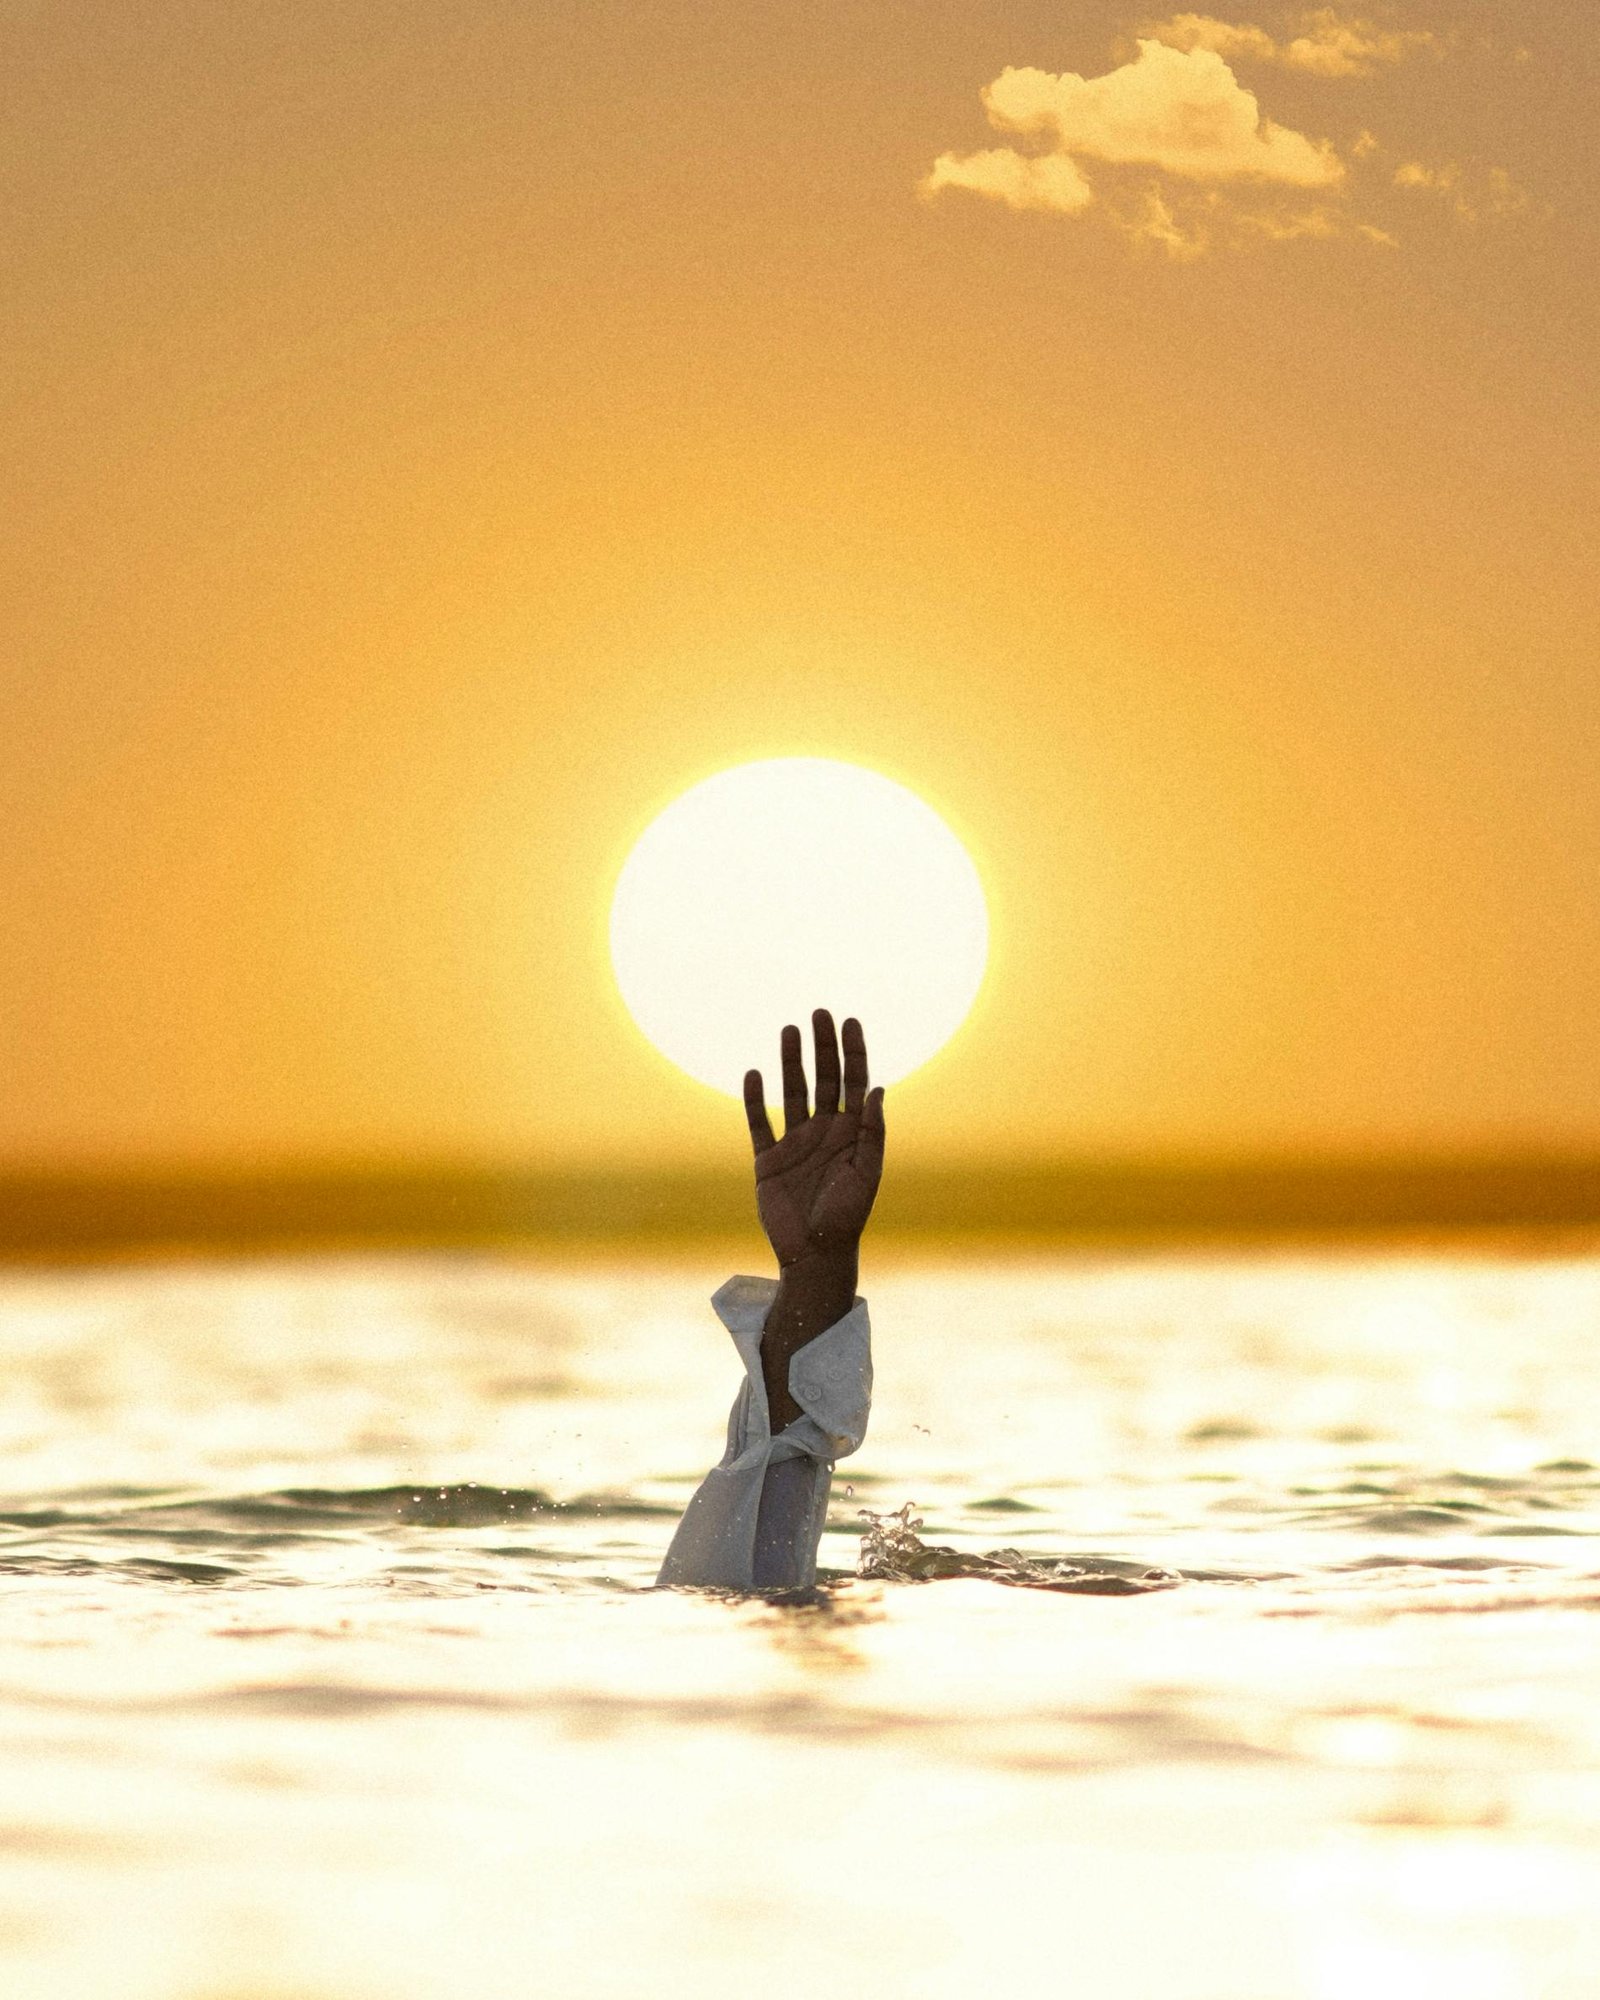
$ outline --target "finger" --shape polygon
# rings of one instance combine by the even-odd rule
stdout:
[[[818,1115],[837,1113],[840,1101],[840,1065],[839,1048],[832,1016],[826,1009],[817,1009],[812,1018],[815,1047],[815,1085],[814,1108]]]
[[[775,1145],[776,1141],[765,1106],[763,1078],[760,1071],[752,1069],[745,1074],[743,1089],[744,1103],[754,1151],[758,1155]]]
[[[868,1086],[868,1063],[864,1033],[860,1021],[851,1016],[844,1021],[842,1031],[844,1058],[844,1102],[846,1112],[861,1114]]]
[[[800,1031],[797,1026],[787,1025],[781,1030],[780,1043],[785,1123],[786,1132],[794,1129],[808,1118],[807,1086],[802,1056]]]
[[[854,1165],[869,1185],[875,1188],[882,1175],[885,1145],[884,1092],[880,1086],[869,1093],[864,1106],[859,1134],[853,1155]]]

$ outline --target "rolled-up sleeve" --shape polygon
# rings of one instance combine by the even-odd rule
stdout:
[[[865,1300],[858,1297],[849,1312],[791,1357],[788,1387],[802,1414],[775,1436],[771,1429],[760,1355],[762,1331],[778,1287],[775,1280],[744,1276],[728,1280],[711,1302],[731,1335],[746,1372],[730,1416],[727,1450],[695,1493],[673,1537],[657,1580],[658,1585],[761,1589],[807,1587],[815,1581],[817,1550],[826,1516],[833,1462],[857,1450],[867,1431],[872,1381],[869,1319]]]

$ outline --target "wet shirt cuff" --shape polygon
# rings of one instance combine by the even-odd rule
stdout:
[[[795,1353],[790,1360],[789,1389],[802,1413],[776,1435],[772,1431],[761,1365],[760,1338],[778,1288],[776,1280],[737,1275],[722,1286],[711,1301],[744,1363],[745,1378],[730,1413],[726,1452],[693,1497],[676,1531],[657,1583],[742,1589],[805,1586],[814,1581],[816,1552],[824,1522],[833,1461],[857,1450],[867,1432],[872,1382],[869,1318],[865,1299],[857,1297],[850,1311]],[[770,1468],[792,1460],[809,1461],[786,1475],[762,1526],[759,1562],[757,1529]]]
[[[872,1382],[869,1321],[866,1301],[858,1296],[847,1314],[798,1350],[789,1361],[789,1389],[803,1414],[778,1435],[798,1452],[830,1462],[858,1450],[867,1430]],[[740,1422],[737,1440],[730,1420],[729,1450],[743,1449],[772,1436],[760,1352],[764,1324],[778,1290],[777,1280],[751,1276],[734,1276],[713,1295],[711,1304],[731,1336],[746,1370],[746,1383],[732,1415]]]

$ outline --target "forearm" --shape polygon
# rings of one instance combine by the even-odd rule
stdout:
[[[789,1388],[789,1364],[797,1351],[848,1314],[855,1301],[859,1269],[858,1240],[809,1253],[780,1269],[778,1289],[766,1319],[761,1342],[761,1361],[771,1429],[776,1434],[801,1414]]]
[[[870,1330],[865,1303],[853,1299],[854,1256],[839,1265],[832,1261],[788,1272],[782,1314],[775,1319],[781,1280],[735,1277],[720,1288],[711,1302],[745,1364],[745,1380],[730,1414],[726,1452],[693,1494],[666,1553],[658,1579],[662,1585],[750,1590],[804,1588],[813,1582],[833,1463],[858,1449],[867,1431],[872,1381]],[[768,1365],[785,1376],[792,1361],[802,1407],[776,1435],[765,1406]],[[764,1355],[769,1326],[775,1338]]]

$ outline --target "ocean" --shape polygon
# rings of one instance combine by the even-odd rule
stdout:
[[[792,1602],[651,1589],[674,1518],[721,1446],[738,1364],[705,1300],[735,1265],[700,1249],[642,1260],[503,1252],[132,1264],[0,1271],[0,1994],[20,2000],[664,2000],[850,1992],[915,2000],[1147,2000],[1593,2000],[1600,1978],[1600,1254],[1552,1242],[877,1257],[867,1241],[878,1385],[867,1445],[837,1470],[819,1590]]]

